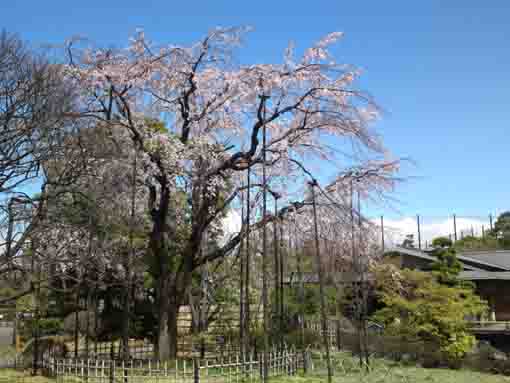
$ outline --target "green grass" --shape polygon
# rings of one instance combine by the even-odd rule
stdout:
[[[499,383],[510,382],[510,378],[502,376],[485,374],[464,370],[432,369],[428,369],[412,367],[395,367],[388,371],[379,369],[366,373],[352,372],[343,374],[336,370],[333,382],[338,383],[396,383],[398,382],[421,383]],[[314,383],[325,382],[327,377],[325,370],[320,373],[311,373],[307,376],[293,377],[285,377],[272,380],[279,383]]]
[[[368,373],[365,368],[360,368],[358,360],[345,353],[334,353],[332,358],[333,362],[334,373],[333,382],[338,383],[442,383],[510,383],[510,377],[500,375],[481,373],[465,369],[457,370],[442,368],[429,369],[416,366],[409,366],[395,362],[381,359],[371,360],[370,367]],[[274,383],[314,383],[325,382],[327,379],[327,374],[324,362],[315,361],[315,369],[305,376],[293,377],[285,377],[274,379]]]
[[[30,376],[30,371],[23,372],[19,372],[14,370],[8,369],[0,369],[0,383],[6,382],[13,383],[19,383],[17,382],[24,383],[55,383],[55,380],[51,380],[47,378],[40,376],[33,376],[35,377]]]
[[[468,370],[434,369],[428,369],[415,366],[406,366],[395,362],[379,359],[371,361],[369,373],[360,368],[357,360],[346,353],[334,353],[333,358],[334,373],[333,382],[338,383],[510,383],[510,377],[475,372]],[[284,376],[270,379],[270,383],[325,383],[327,376],[324,363],[314,359],[314,370],[309,372],[306,376]],[[40,377],[30,377],[30,370],[24,374],[10,370],[0,371],[0,382],[47,383],[55,383],[55,380]],[[227,377],[212,376],[206,377],[202,376],[201,382],[217,383],[228,382]],[[151,380],[147,378],[144,383],[165,382],[161,378]],[[81,382],[71,378],[63,382]],[[173,382],[173,378],[169,378],[168,382]]]

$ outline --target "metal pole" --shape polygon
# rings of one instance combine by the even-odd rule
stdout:
[[[457,239],[457,231],[456,220],[456,216],[454,213],[453,217],[454,231],[454,240],[456,243]]]
[[[491,230],[492,232],[493,228],[493,217],[491,213],[489,216],[490,231]]]
[[[330,342],[327,323],[326,309],[325,296],[324,298],[325,291],[324,280],[320,255],[319,233],[318,228],[316,204],[315,193],[315,187],[318,181],[314,180],[310,183],[311,188],[314,223],[314,228],[317,269],[319,282],[320,298],[321,314],[323,337],[323,343],[325,348],[328,376],[328,383],[331,383],[333,374],[330,356]]]
[[[269,316],[268,293],[267,268],[267,252],[268,248],[267,227],[267,187],[266,164],[266,130],[265,115],[266,107],[265,109],[266,96],[262,96],[262,100],[264,108],[263,139],[262,150],[263,164],[262,168],[263,188],[263,209],[262,216],[263,222],[262,245],[263,249],[262,254],[262,290],[263,312],[264,319],[263,320],[263,342],[264,346],[263,353],[263,364],[262,379],[264,383],[267,383],[268,379],[268,364],[269,342]]]
[[[353,180],[351,177],[350,182],[350,209],[351,231],[351,254],[353,265],[357,269],[356,257],[355,240],[355,232],[354,209],[354,203],[353,201],[354,197]],[[359,299],[359,284],[354,280],[353,284],[353,288],[355,296],[355,299]],[[359,353],[359,357],[360,367],[362,366],[363,362],[362,354],[361,353],[362,349],[361,345],[361,341],[362,340],[358,339]],[[353,302],[354,306],[353,310],[353,314],[356,318],[358,311],[358,303],[354,300]],[[358,330],[358,336],[360,333]]]
[[[247,229],[246,238],[246,259],[245,282],[245,308],[244,313],[245,317],[244,321],[245,327],[245,349],[248,353],[250,341],[250,274],[250,256],[251,252],[250,245],[250,234],[251,230],[250,226],[251,208],[250,190],[251,186],[251,167],[248,163],[247,180],[247,198],[246,205],[247,203],[246,212]]]
[[[278,331],[282,331],[279,327],[280,321],[280,314],[279,310],[280,306],[279,299],[280,295],[279,290],[280,285],[279,280],[280,271],[279,270],[279,257],[278,250],[279,252],[278,237],[278,221],[277,217],[278,207],[278,195],[273,194],[274,202],[274,210],[273,233],[273,241],[274,263],[274,316],[276,325],[275,327]]]
[[[240,281],[239,291],[240,295],[239,320],[239,330],[240,334],[239,339],[239,346],[242,357],[245,353],[244,347],[245,343],[244,337],[245,335],[245,326],[244,322],[245,316],[244,312],[245,308],[244,301],[244,277],[245,273],[244,246],[244,240],[241,240],[239,257],[240,257]],[[241,192],[241,218],[242,226],[244,226],[245,222],[244,192]]]
[[[280,265],[279,269],[280,273],[280,317],[281,321],[280,326],[280,330],[284,332],[284,312],[285,314],[284,305],[284,268],[286,263],[285,260],[286,253],[284,251],[284,243],[283,239],[284,235],[284,223],[283,216],[280,220],[280,243],[279,241],[280,246],[279,255]],[[289,242],[290,240],[290,234],[289,236]]]
[[[368,345],[368,337],[366,324],[367,302],[367,287],[365,283],[365,264],[363,264],[362,256],[363,232],[361,209],[361,199],[360,192],[358,189],[357,196],[358,203],[359,225],[359,247],[358,260],[360,277],[361,301],[361,315],[360,319],[363,332],[363,341],[365,361],[365,365],[368,373],[369,364]]]
[[[299,282],[298,292],[299,310],[301,337],[301,345],[303,353],[303,367],[305,374],[307,371],[307,363],[305,345],[305,325],[304,302],[304,286],[302,268],[301,251],[298,246],[297,233],[297,227],[296,220],[297,210],[294,216],[294,248],[297,264],[296,263]]]
[[[418,238],[418,247],[421,251],[421,238],[420,221],[420,217],[421,216],[417,215],[417,222]]]
[[[381,225],[381,235],[382,251],[384,254],[385,250],[385,246],[384,229],[384,219],[382,215],[381,215],[380,219]]]

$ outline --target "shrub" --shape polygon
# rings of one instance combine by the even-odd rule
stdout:
[[[387,284],[379,285],[378,292],[384,307],[375,313],[375,320],[385,325],[385,335],[398,336],[407,341],[421,341],[428,344],[434,345],[437,350],[444,354],[449,364],[455,365],[472,349],[476,342],[474,336],[467,331],[467,323],[464,318],[470,315],[477,315],[485,311],[487,306],[468,286],[450,286],[441,284],[429,273],[407,270],[403,270],[397,286],[391,286]],[[389,278],[383,278],[384,282]]]

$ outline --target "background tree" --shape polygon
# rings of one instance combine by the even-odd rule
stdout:
[[[510,210],[499,215],[494,225],[493,234],[498,240],[502,248],[506,249],[510,249]]]
[[[0,276],[8,278],[23,278],[26,282],[28,270],[22,260],[22,250],[43,216],[47,198],[46,185],[58,182],[59,178],[50,178],[44,173],[43,162],[58,154],[67,131],[72,130],[72,125],[66,114],[73,108],[74,96],[73,91],[66,84],[62,71],[62,66],[51,64],[43,54],[32,49],[17,36],[4,31],[0,35]],[[1,298],[5,300],[15,299],[30,291],[31,287],[23,285],[13,296]],[[40,187],[41,193],[34,193],[32,181]]]
[[[412,234],[407,234],[401,245],[402,247],[411,248],[415,248],[414,237],[414,235]]]
[[[432,245],[433,247],[437,247],[444,248],[451,247],[453,243],[452,240],[447,237],[437,237],[432,240]]]
[[[466,317],[483,314],[487,309],[487,304],[476,295],[471,288],[464,286],[449,286],[439,283],[433,274],[409,270],[396,270],[392,265],[388,265],[378,269],[377,282],[377,290],[384,307],[374,314],[374,319],[385,325],[385,333],[389,335],[398,335],[405,342],[413,342],[420,341],[441,351],[451,360],[456,362],[472,349],[476,342],[475,337],[468,331]]]
[[[432,269],[437,277],[439,283],[451,286],[457,285],[459,281],[457,280],[458,275],[462,270],[462,264],[457,258],[455,249],[450,247],[451,248],[439,248],[434,250],[432,254],[439,259],[432,264]]]

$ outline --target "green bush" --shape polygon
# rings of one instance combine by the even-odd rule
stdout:
[[[429,273],[407,270],[402,270],[398,280],[393,283],[391,278],[387,276],[381,276],[378,288],[379,295],[384,307],[376,312],[373,319],[385,325],[385,335],[396,336],[408,342],[420,341],[432,345],[444,355],[448,364],[455,365],[472,349],[476,343],[474,336],[469,333],[465,317],[472,315],[478,315],[486,311],[487,305],[467,286],[451,286],[442,284],[437,281],[435,276]],[[385,274],[389,271],[385,269]]]

